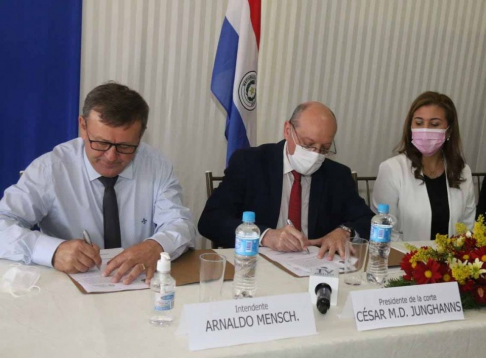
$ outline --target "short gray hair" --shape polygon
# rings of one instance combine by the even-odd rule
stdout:
[[[295,109],[289,121],[294,127],[298,127],[298,120],[303,111],[304,111],[313,104],[311,102],[307,102],[305,103],[299,104]],[[337,121],[336,117],[334,113],[330,108],[329,110],[336,122]]]
[[[308,103],[302,103],[297,106],[293,112],[291,117],[289,120],[291,124],[295,127],[299,126],[298,125],[298,120],[303,111],[304,111],[312,104]]]

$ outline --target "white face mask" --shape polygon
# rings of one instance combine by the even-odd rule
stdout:
[[[326,156],[319,153],[306,150],[301,146],[296,143],[292,130],[291,131],[291,135],[296,147],[293,155],[289,154],[287,147],[287,152],[290,163],[293,169],[299,173],[303,175],[311,175],[319,169],[326,158]]]
[[[37,268],[33,267],[21,266],[15,266],[7,270],[0,280],[0,291],[8,293],[15,297],[20,297],[32,293],[34,289],[38,289],[37,294],[40,290],[39,286],[35,286],[40,277],[40,273],[38,272]]]

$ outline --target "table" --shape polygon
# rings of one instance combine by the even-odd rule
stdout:
[[[486,310],[465,312],[466,320],[426,325],[358,332],[353,320],[341,320],[337,316],[341,311],[350,288],[341,282],[337,308],[333,306],[327,315],[321,315],[315,310],[316,324],[318,335],[194,352],[189,351],[187,337],[174,335],[178,325],[178,320],[169,328],[152,327],[147,321],[154,297],[149,290],[87,295],[82,294],[65,274],[45,267],[38,267],[42,275],[38,283],[42,291],[36,296],[14,298],[7,294],[0,293],[0,357],[165,357],[325,357],[361,357],[365,358],[394,357],[485,357],[486,348]],[[308,291],[308,278],[294,278],[260,257],[258,265],[258,296],[303,292]],[[198,299],[198,285],[187,285],[176,289],[175,314],[179,317],[183,304],[196,303]],[[13,263],[0,259],[0,277]],[[224,297],[231,298],[231,282],[224,282]],[[233,250],[216,250],[225,255],[233,263]],[[375,288],[366,284],[359,289]]]

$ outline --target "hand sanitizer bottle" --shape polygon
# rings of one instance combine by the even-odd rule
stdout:
[[[175,279],[170,275],[171,263],[169,254],[163,251],[160,255],[160,259],[157,263],[157,269],[151,281],[150,286],[151,289],[154,293],[153,307],[150,319],[150,324],[161,327],[168,326],[173,322],[173,312],[175,293]]]

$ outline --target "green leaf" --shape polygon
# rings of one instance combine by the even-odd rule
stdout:
[[[404,277],[398,277],[400,278],[396,278],[390,279],[384,287],[387,288],[395,287],[399,287],[415,285],[415,282],[413,281],[408,281],[404,279],[402,278]]]

